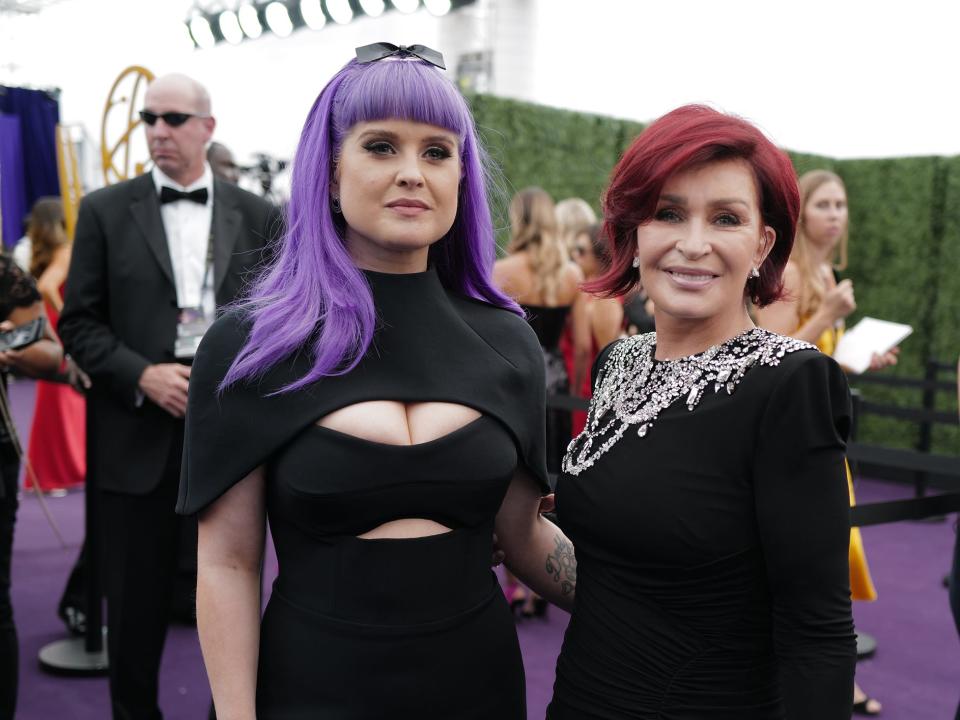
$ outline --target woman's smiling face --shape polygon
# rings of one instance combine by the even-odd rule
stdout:
[[[642,286],[657,308],[659,325],[661,315],[684,321],[723,321],[728,313],[730,318],[743,314],[745,287],[753,268],[759,266],[772,246],[775,236],[773,229],[762,224],[756,182],[750,165],[743,160],[734,159],[714,162],[679,172],[668,180],[663,186],[653,218],[637,228],[637,253]]]

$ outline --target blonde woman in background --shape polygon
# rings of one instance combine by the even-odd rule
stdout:
[[[798,179],[802,197],[802,209],[793,250],[784,274],[785,297],[756,313],[761,324],[769,329],[816,344],[824,353],[832,355],[844,329],[844,321],[856,308],[853,286],[851,279],[836,280],[835,271],[845,270],[847,266],[848,216],[846,190],[841,178],[829,170],[812,170]],[[874,357],[870,369],[877,370],[896,363],[896,351]]]
[[[824,354],[833,355],[844,330],[844,321],[856,308],[853,285],[850,279],[836,280],[835,271],[847,269],[848,209],[845,185],[839,176],[827,170],[813,170],[800,177],[801,210],[793,249],[784,273],[784,293],[781,300],[756,311],[757,324],[767,329],[815,344]],[[852,528],[850,547],[850,577],[853,600],[873,601],[877,596],[867,563],[859,528]],[[854,684],[854,712],[866,715],[879,715],[883,706]],[[897,350],[889,353],[874,356],[870,367],[873,371],[897,363]],[[848,467],[851,505],[855,501]]]
[[[597,217],[592,207],[583,198],[571,197],[557,203],[555,209],[556,222],[562,243],[571,259],[575,259],[577,237],[584,229],[597,222]]]
[[[68,489],[83,485],[86,468],[85,452],[86,430],[84,397],[68,384],[39,380],[37,384],[28,455],[41,491],[56,496],[65,495]],[[30,272],[34,277],[44,303],[50,327],[55,329],[63,306],[63,293],[70,261],[72,244],[66,234],[62,202],[57,196],[38,199],[32,209],[27,234],[31,241]],[[24,481],[25,490],[36,489],[27,477]],[[66,364],[61,370],[67,373]]]
[[[558,230],[554,203],[549,194],[540,187],[530,187],[517,192],[510,205],[511,238],[507,247],[508,256],[495,262],[493,274],[495,284],[523,307],[541,345],[545,362],[547,394],[568,394],[570,390],[569,376],[559,346],[569,315],[583,311],[584,296],[578,288],[584,278],[580,268],[571,260]],[[546,448],[548,473],[558,473],[563,455],[571,438],[571,419],[568,411],[546,409]],[[546,608],[545,603],[533,594],[527,594],[512,575],[507,572],[507,594],[511,607],[525,616],[542,615]],[[590,352],[590,337],[583,326],[573,338],[574,355]]]
[[[584,295],[585,302],[574,305],[559,343],[570,382],[571,395],[589,398],[591,394],[588,377],[584,383],[579,369],[590,367],[596,354],[597,348],[587,344],[575,349],[573,340],[574,324],[580,324],[582,332],[587,333],[582,326],[589,323],[588,313],[589,297]],[[558,229],[563,245],[571,259],[584,269],[579,253],[578,238],[586,229],[597,222],[596,214],[591,206],[583,198],[571,197],[557,203],[555,212]],[[586,416],[585,411],[573,411],[571,415],[571,435],[576,436],[583,428]],[[585,273],[585,279],[590,280],[589,275]]]

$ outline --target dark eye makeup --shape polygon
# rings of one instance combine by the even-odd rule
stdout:
[[[446,159],[452,156],[452,152],[446,147],[438,145],[434,145],[427,149],[426,153],[431,159],[440,160]]]
[[[677,222],[682,220],[682,215],[677,209],[670,207],[663,207],[665,208],[658,209],[654,216],[655,220],[666,222]]]
[[[364,143],[362,146],[365,151],[378,155],[384,155],[395,154],[396,150],[390,142],[383,140],[372,140]],[[431,145],[423,153],[426,157],[432,160],[443,160],[452,157],[453,153],[450,149],[442,145]]]
[[[711,221],[721,226],[732,227],[739,226],[744,224],[744,220],[737,213],[728,211],[722,211],[715,214]],[[658,221],[672,223],[682,222],[685,217],[682,211],[673,207],[665,207],[658,210],[654,215],[654,219]]]
[[[366,151],[377,154],[387,154],[393,152],[393,148],[391,144],[385,141],[380,141],[374,140],[363,144],[363,147]]]
[[[714,221],[723,226],[737,226],[743,224],[741,218],[736,214],[728,212],[722,212],[715,217]]]

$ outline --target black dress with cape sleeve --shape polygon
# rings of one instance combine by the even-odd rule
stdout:
[[[447,402],[469,406],[500,421],[514,439],[520,460],[545,493],[548,489],[545,461],[544,374],[542,354],[535,335],[520,315],[445,290],[433,269],[420,273],[401,275],[364,272],[373,294],[378,319],[373,342],[360,363],[346,375],[327,377],[296,392],[273,393],[306,374],[312,362],[309,352],[301,352],[271,367],[260,380],[239,382],[219,393],[218,386],[247,337],[249,323],[238,310],[226,314],[214,323],[200,344],[191,373],[181,481],[176,512],[190,515],[203,509],[315,422],[335,410],[364,401]]]

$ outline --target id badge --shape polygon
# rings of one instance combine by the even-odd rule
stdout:
[[[178,319],[177,334],[175,345],[175,358],[180,359],[192,359],[195,355],[198,347],[203,336],[212,323],[212,318],[207,318],[202,307],[180,308]]]

